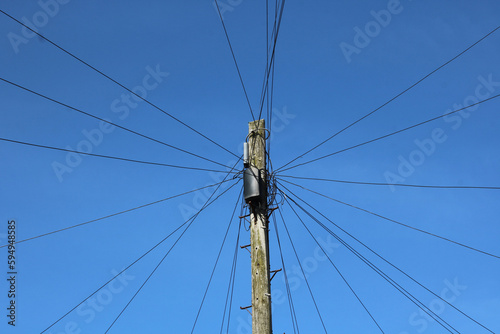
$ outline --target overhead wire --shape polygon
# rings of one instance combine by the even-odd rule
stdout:
[[[259,115],[258,119],[260,119],[262,114],[263,109],[265,102],[267,88],[269,83],[270,71],[275,59],[275,56],[277,41],[281,24],[281,19],[282,19],[285,2],[285,0],[281,2],[280,10],[278,18],[278,21],[276,25],[276,29],[274,34],[273,45],[269,64],[266,64],[265,78],[260,101],[259,106]]]
[[[269,60],[269,0],[265,0],[265,21],[266,25],[265,27],[266,35],[266,39],[265,43],[266,47],[266,57],[265,74],[265,78],[267,75]],[[269,128],[269,92],[267,92],[266,105],[266,121],[265,121],[268,128]]]
[[[173,199],[184,195],[202,190],[208,188],[214,187],[224,183],[232,181],[233,180],[224,180],[224,181],[188,191],[162,199],[125,210],[108,215],[88,221],[81,223],[42,234],[13,242],[17,244],[36,239],[71,229],[113,217],[140,209],[150,206]],[[8,244],[0,245],[0,249],[8,246]]]
[[[0,80],[11,85],[26,91],[50,101],[87,116],[116,127],[120,129],[141,137],[160,144],[195,157],[205,160],[223,167],[230,168],[230,167],[186,150],[167,143],[153,138],[110,121],[100,117],[94,115],[77,108],[71,106],[67,104],[54,99],[30,89],[21,85],[0,77]]]
[[[276,216],[272,214],[272,217],[276,233],[278,247],[284,276],[285,287],[287,294],[287,298],[289,306],[290,315],[293,329],[295,334],[300,334],[297,317],[296,315],[295,308],[293,303],[292,292],[290,288],[287,272],[280,240],[279,236],[279,232],[277,227]]]
[[[194,332],[197,323],[203,306],[211,284],[218,264],[228,235],[233,222],[236,211],[241,199],[243,191],[243,187],[242,187],[233,210],[232,214],[221,245],[208,282],[203,296],[196,316],[191,330],[191,334]]]
[[[108,75],[104,73],[75,55],[38,32],[22,22],[0,9],[0,12],[12,20],[16,22],[33,33],[37,35],[37,36],[73,58],[86,66],[109,80],[145,102],[149,105],[191,130],[225,151],[236,157],[238,156],[232,152],[200,132],[174,116],[150,101],[143,97],[119,82]]]
[[[310,149],[304,153],[298,156],[278,169],[282,169],[298,159],[303,157],[312,151],[316,149],[343,132],[376,112],[389,104],[404,94],[412,89],[423,81],[461,56],[491,35],[500,29],[500,26],[497,26],[496,28],[489,32],[457,55],[452,58],[437,68],[426,75],[404,90],[378,107],[362,117],[351,123],[334,134],[319,144]]]
[[[27,142],[4,138],[0,138],[0,141],[8,142],[28,146],[47,149],[60,151],[79,154],[89,156],[103,158],[111,159],[121,161],[152,165],[174,168],[181,169],[203,171],[213,172],[218,173],[227,173],[227,171],[223,171],[211,169],[195,167],[175,165],[157,162],[146,161],[127,158],[105,155],[98,154],[87,152],[80,151],[64,148],[49,146],[40,144],[36,144]]]
[[[266,63],[265,76],[267,76],[268,67],[269,61],[269,0],[265,0],[265,8],[266,6],[265,12],[266,20]],[[269,116],[269,93],[267,93],[267,97],[266,102],[267,102],[266,117],[268,126],[269,128],[269,122],[268,124]]]
[[[435,297],[441,300],[469,319],[489,332],[494,333],[494,332],[461,310],[439,295],[428,288],[418,281],[401,269],[381,256],[377,253],[368,248],[363,244],[369,250],[375,255],[381,259],[389,265],[404,275],[408,278],[431,294]],[[291,206],[288,200],[287,203]],[[292,206],[292,210],[295,211]],[[303,188],[307,190],[309,189]]]
[[[266,63],[266,66],[263,85],[259,105],[259,115],[257,119],[258,121],[261,119],[262,113],[266,99],[268,88],[269,80],[271,69],[274,63],[277,40],[283,12],[285,0],[282,0],[281,4],[279,17],[277,23],[275,18],[275,20],[273,33],[271,37],[273,44],[271,56],[269,64]],[[257,122],[256,132],[260,130],[260,122]],[[256,140],[253,145],[252,150],[255,148]],[[267,155],[266,160],[269,160]],[[264,137],[264,141],[266,141],[265,136]],[[269,133],[269,139],[270,137],[270,131]]]
[[[291,201],[326,231],[332,235],[337,240],[369,267],[373,270],[407,298],[408,299],[431,317],[439,324],[450,333],[453,333],[452,330],[459,333],[456,329],[429,308],[412,294],[391,278],[360,253],[322,223],[315,217],[289,196],[287,196]],[[324,218],[355,240],[359,242],[356,238],[342,229],[313,207],[296,195],[293,195],[296,197],[314,210]],[[293,194],[288,189],[287,189],[288,193]],[[286,187],[282,185],[285,189]]]
[[[272,37],[271,38],[273,42],[272,45],[272,50],[270,60],[266,66],[265,75],[259,105],[259,115],[258,119],[260,119],[262,114],[263,109],[266,99],[268,96],[270,75],[272,72],[271,70],[274,65],[275,61],[276,49],[277,41],[281,24],[281,20],[282,18],[285,1],[284,0],[281,2],[281,6],[279,6],[279,15],[275,17],[275,19]]]
[[[342,273],[338,267],[332,260],[323,247],[318,241],[317,239],[306,225],[302,219],[290,203],[285,196],[285,201],[289,206],[304,227],[324,254],[336,271],[350,290],[374,323],[382,333],[385,333],[377,321],[373,316],[366,306]]]
[[[229,328],[231,321],[232,307],[233,303],[234,289],[236,278],[237,258],[238,260],[237,252],[234,262],[235,260],[234,264],[232,280],[230,297],[229,304],[228,316],[226,334],[229,334]],[[237,241],[239,241],[240,234],[238,237]],[[237,244],[236,251],[238,251],[237,247],[239,246]],[[239,230],[239,233],[241,233],[241,230]]]
[[[273,127],[272,129],[273,121],[273,105],[274,83],[274,71],[275,67],[273,63],[271,78],[271,87],[270,89],[271,91],[269,95],[269,100],[270,100],[268,109],[269,109],[268,113],[267,122],[269,130],[269,137],[267,141],[267,146],[266,153],[268,157],[268,161],[270,161],[271,152],[271,148],[273,133]],[[274,169],[271,163],[270,168],[271,166],[270,172],[273,173]]]
[[[244,204],[245,203],[241,202],[241,206],[239,222],[238,231],[236,240],[232,264],[230,272],[230,277],[229,279],[224,308],[224,310],[221,323],[220,334],[224,333],[223,332],[225,322],[226,314],[227,312],[227,322],[226,333],[229,334],[229,329],[231,316],[232,304],[234,289],[235,278],[237,265],[238,254],[242,223],[243,218],[242,218],[244,210]]]
[[[195,219],[193,219],[186,227],[172,245],[167,252],[162,258],[143,283],[129,301],[116,317],[105,332],[105,334],[109,331],[124,312],[147,283],[166,258],[191,226]],[[212,193],[210,197],[206,202],[207,204],[210,199],[217,191],[217,190]],[[240,182],[239,181],[230,187],[234,186]]]
[[[369,114],[364,117],[360,119],[354,123],[350,125],[346,128],[341,131],[341,132],[345,130],[349,127],[355,124],[360,121],[364,118],[369,116],[371,114]],[[468,188],[481,189],[485,188],[488,189],[493,188],[491,189],[496,189],[496,187],[478,187],[480,188],[472,187],[466,187]],[[172,166],[168,165],[169,167],[173,167],[191,169],[196,169],[198,168],[193,168],[178,166]],[[153,273],[147,278],[149,279],[154,272],[165,258],[168,253],[167,253],[160,263],[158,265],[154,270]],[[254,116],[251,108],[250,103],[248,99],[248,96],[245,97],[247,97],[247,101],[250,107],[251,113],[252,113],[252,117]],[[73,152],[82,154],[86,154],[82,152],[72,151],[70,149],[69,152]],[[139,290],[136,294],[139,292],[147,281],[148,280],[146,280]],[[226,30],[224,26],[224,30],[226,31],[226,37],[228,38],[228,42],[229,42],[229,38]],[[236,58],[235,60],[234,53],[232,52],[232,48],[231,47],[231,52],[233,53],[233,58],[236,64]],[[52,148],[52,149],[56,149],[66,151],[68,151],[69,150],[60,149],[56,148]],[[398,184],[401,186],[416,186],[414,185],[404,185]],[[383,107],[385,105],[382,105],[382,106],[372,112],[372,113],[379,109]],[[133,210],[135,209],[131,209],[126,211],[120,212],[122,213]],[[28,145],[36,146],[38,145],[24,143]],[[108,158],[118,159],[120,158],[112,157],[107,157]],[[183,235],[189,227],[190,225],[184,230]],[[240,76],[240,80],[242,84],[243,86],[243,82],[240,75]],[[373,183],[357,183],[360,184],[371,184]],[[219,14],[221,17],[221,21],[222,19],[222,17],[219,9]],[[245,91],[245,95],[247,95],[246,92],[244,85],[243,88]],[[343,183],[356,183],[354,182],[347,182],[347,181]],[[231,152],[227,150],[225,150],[232,154],[234,155],[235,154]],[[419,186],[422,187],[433,187],[431,186]],[[286,229],[286,227],[285,222],[283,220],[283,223]],[[4,141],[8,141],[15,142],[17,141],[6,140]],[[428,75],[428,76],[437,71],[436,69],[435,71]],[[231,180],[229,180],[226,180],[221,183],[229,181]],[[55,233],[56,233],[56,231],[52,232],[48,234]],[[273,81],[273,77],[271,77],[271,82]],[[40,37],[45,39],[41,34]],[[329,140],[334,137],[334,136],[333,136],[328,139]],[[292,162],[299,158],[301,157],[299,157],[294,160],[290,162]],[[193,129],[188,126],[189,129],[195,130]],[[310,152],[311,151],[309,151],[304,154],[304,155]],[[150,205],[153,204],[151,203],[144,206]],[[1,12],[5,14],[6,13],[0,10]],[[332,180],[331,180],[327,180],[329,181],[336,182]],[[420,80],[422,81],[423,80],[427,77],[424,77],[425,78]],[[386,103],[386,104],[392,101],[391,99],[390,101]],[[19,142],[16,143],[24,144],[23,143]],[[19,242],[26,241],[27,240],[23,240]],[[446,65],[447,64],[440,66],[442,67]],[[408,90],[412,88],[413,88],[413,86],[408,89]],[[109,79],[114,80],[106,76]],[[262,111],[262,107],[260,111],[261,113]],[[95,156],[99,156],[101,155],[93,155]],[[176,242],[181,238],[179,236],[179,238]],[[5,247],[6,246],[1,246],[0,248],[3,247]],[[274,63],[273,65],[272,64],[274,70]],[[399,95],[394,98],[394,99],[398,97]],[[1,139],[0,137],[0,140],[4,140],[5,139]],[[50,148],[52,147],[45,147],[46,148]],[[201,170],[206,170],[204,169],[198,169]],[[282,181],[289,182],[285,180],[284,180]],[[372,184],[374,185],[378,185],[379,184]],[[202,187],[204,188],[199,188],[202,189],[207,187]],[[194,221],[193,219],[190,224]],[[83,225],[81,224],[80,224],[76,226]],[[400,95],[404,93],[405,92],[401,93],[400,94]],[[208,138],[202,135],[204,137],[208,139]],[[219,146],[223,148],[223,147],[217,144]],[[40,147],[44,147],[44,146],[38,146]],[[102,157],[106,157],[106,156],[100,156]],[[159,202],[158,200],[157,202],[153,202],[155,203]],[[172,247],[169,251],[173,248],[173,245]],[[114,321],[113,323],[110,327],[114,324]],[[224,25],[224,22],[221,23]],[[88,66],[90,66],[86,64],[87,63],[84,63]],[[336,134],[335,135],[339,134],[340,132]],[[136,162],[140,162],[138,161],[133,161]],[[215,1],[217,4],[217,0]],[[486,36],[482,38],[486,38]],[[476,42],[476,44],[478,43],[480,42]],[[238,70],[238,74],[239,72],[239,68]],[[102,74],[102,73],[98,71],[98,72]],[[260,115],[259,113],[259,117],[260,119]],[[185,124],[181,122],[181,123],[185,125]],[[212,141],[212,142],[216,144],[216,143]],[[142,163],[146,163],[148,162],[144,162]],[[157,163],[153,163],[151,164],[155,164]],[[341,182],[343,181],[339,181],[337,182]],[[227,233],[226,231],[226,235],[227,237]],[[238,236],[239,238],[239,234],[238,232]],[[290,239],[290,235],[288,235],[289,237]],[[290,241],[291,242],[292,242],[291,238]],[[219,251],[219,255],[220,257],[220,253]],[[234,285],[234,281],[233,279],[233,283]],[[493,33],[492,31],[490,34]],[[238,67],[237,63],[236,66]],[[121,86],[124,88],[126,87]],[[176,120],[178,119],[173,118]],[[322,145],[323,143],[319,144]],[[20,23],[19,20],[18,23]],[[472,48],[472,47],[473,46],[469,47]],[[465,52],[464,50],[463,54]],[[460,53],[459,57],[461,55]],[[456,59],[458,57],[457,55]],[[269,93],[266,94],[269,95]],[[467,107],[468,108],[472,106]],[[289,205],[291,204],[289,203],[288,203]],[[85,224],[87,224],[86,223],[82,223]],[[201,135],[200,132],[199,134]],[[210,138],[209,140],[211,141]],[[313,148],[314,149],[317,147]],[[93,154],[88,154],[91,155]],[[124,159],[119,159],[122,160]],[[232,187],[235,185],[231,186]],[[197,190],[192,190],[195,191]],[[234,216],[234,211],[233,214]],[[99,218],[102,219],[104,218]],[[288,234],[288,229],[287,232]],[[182,233],[181,236],[182,238]],[[31,239],[26,239],[29,240]],[[293,248],[293,243],[292,246]],[[300,260],[299,263],[300,265]],[[213,276],[213,271],[212,274]],[[206,291],[205,294],[206,296]],[[203,301],[202,304],[203,306]],[[201,306],[200,309],[201,311]],[[194,326],[193,329],[194,331]],[[8,14],[7,16],[9,16]],[[28,26],[27,28],[29,28]],[[53,42],[52,44],[54,44]],[[450,60],[449,62],[451,62]],[[268,73],[267,75],[269,75]],[[269,109],[269,107],[267,108]],[[269,110],[268,111],[269,114]],[[270,119],[269,117],[268,119]],[[224,166],[223,164],[222,166]],[[294,168],[293,166],[292,168]],[[287,177],[286,175],[285,177]],[[162,199],[161,201],[163,201]],[[119,214],[118,212],[117,214]],[[110,217],[109,215],[108,217]],[[105,218],[107,218],[106,216]],[[88,223],[90,222],[86,222]],[[71,226],[70,228],[72,228]],[[67,227],[66,229],[68,229]],[[274,51],[273,52],[274,54]],[[267,83],[266,84],[267,86]],[[293,210],[293,207],[292,208]],[[224,239],[225,241],[225,238]],[[222,248],[221,249],[222,251]],[[294,249],[295,251],[295,248]],[[297,257],[297,254],[296,255]],[[214,269],[215,271],[215,268]],[[210,286],[210,283],[209,284]],[[207,288],[208,290],[208,287]],[[134,296],[135,298],[135,295]],[[128,307],[128,304],[127,305]],[[115,320],[116,322],[116,319]],[[108,329],[109,331],[109,328]],[[326,332],[326,329],[325,330]]]
[[[462,108],[458,109],[452,111],[418,123],[413,125],[393,132],[383,136],[378,137],[350,147],[329,154],[298,164],[285,168],[281,167],[276,171],[284,171],[315,162],[334,155],[341,153],[375,142],[392,136],[414,128],[423,125],[441,118],[445,116],[450,115],[469,108],[473,107],[500,97],[500,93],[496,95],[488,98],[478,102]]]
[[[255,119],[253,111],[244,83],[238,64],[236,58],[228,33],[222,14],[219,7],[218,0],[214,0],[219,17],[221,21],[224,32],[229,46],[234,63],[240,80],[240,82],[244,92],[248,106],[250,110],[253,121],[257,120]]]
[[[325,333],[327,333],[327,330],[320,311],[315,298],[308,281],[295,247],[289,232],[283,215],[281,211],[281,208],[278,208],[278,211],[282,219],[283,225],[285,228],[285,230],[291,245],[297,261],[302,273],[304,280],[306,283],[309,293],[311,297],[317,313]],[[278,231],[277,227],[275,231]]]
[[[239,182],[239,181],[235,183],[221,193],[212,200],[211,199],[218,190],[222,182],[218,185],[216,189],[205,203],[204,206],[182,224],[138,258],[119,272],[109,280],[102,285],[82,301],[75,306],[42,331],[40,334],[43,334],[76,309],[103,288],[131,267],[138,262],[168,239],[169,238],[187,224],[190,225],[185,229],[187,230],[202,211],[212,204],[223,195],[235,186]]]
[[[364,262],[368,265],[386,280],[388,279],[395,283],[394,287],[399,286],[402,290],[397,289],[420,308],[450,332],[452,332],[424,309],[428,310],[445,324],[454,330],[459,333],[456,329],[441,318],[410,293],[393,280],[386,274],[347,243],[322,223],[315,217],[301,206],[294,200],[288,196],[289,199],[310,217],[319,225],[339,241]],[[436,296],[436,294],[398,267],[376,252],[357,238],[342,228],[311,205],[301,198],[292,192],[282,184],[280,183],[289,193],[294,195],[299,200],[304,203],[329,222],[344,233],[357,242],[373,254],[403,274],[417,284],[429,292]],[[485,329],[493,333],[491,330],[457,308],[453,306],[451,306],[463,315]],[[406,292],[409,295],[407,297],[402,291]],[[414,301],[408,297],[410,296],[416,300]],[[423,307],[417,305],[417,301]],[[448,301],[447,303],[451,305]]]
[[[304,180],[324,181],[329,182],[349,184],[365,185],[382,186],[390,186],[409,187],[422,188],[445,189],[475,189],[496,190],[500,190],[500,187],[492,186],[475,186],[439,185],[430,185],[408,184],[397,183],[395,184],[390,183],[374,182],[369,182],[353,181],[330,179],[322,178],[306,177],[286,175],[279,174],[279,178],[290,178]]]
[[[439,235],[405,224],[395,220],[373,212],[359,207],[339,200],[310,189],[306,187],[290,182],[286,180],[281,180],[283,181],[323,197],[329,199],[333,201],[353,208],[375,216],[410,229],[414,230],[427,235],[449,242],[464,248],[495,258],[500,259],[500,256],[472,247]]]
[[[275,62],[273,62],[271,70],[271,84],[270,93],[268,93],[268,117],[267,122],[269,130],[269,135],[266,152],[268,156],[268,160],[270,164],[270,172],[273,173],[274,169],[270,161],[271,146],[273,133],[272,124],[273,126],[273,108],[274,90],[275,68]],[[275,0],[275,9],[274,26],[273,30],[275,31],[278,17],[278,0]],[[269,53],[269,47],[266,52]]]

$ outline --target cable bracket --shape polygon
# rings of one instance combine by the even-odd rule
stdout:
[[[282,271],[282,268],[281,268],[277,270],[273,270],[269,272],[273,274],[272,275],[270,279],[271,282],[272,280],[276,275],[278,272]]]
[[[246,310],[252,317],[252,313],[247,309],[252,308],[252,305],[244,307],[242,307],[240,306],[241,311],[242,310]]]
[[[240,246],[241,249],[245,249],[251,254],[250,250],[247,248],[251,246],[251,244],[247,244],[249,245]]]

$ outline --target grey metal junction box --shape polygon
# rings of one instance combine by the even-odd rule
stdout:
[[[248,168],[244,171],[244,198],[247,203],[260,196],[259,171],[257,168],[252,166]]]

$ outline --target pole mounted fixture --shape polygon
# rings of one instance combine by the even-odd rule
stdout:
[[[243,157],[244,164],[244,168],[248,168],[250,166],[249,159],[248,142],[246,141],[245,140],[243,148],[244,152],[244,159]]]
[[[244,158],[245,169],[244,178],[244,191],[245,201],[249,204],[250,210],[251,267],[252,279],[252,334],[272,334],[270,274],[269,241],[267,191],[266,148],[265,144],[266,136],[265,122],[263,119],[254,121],[249,123],[249,129],[248,142],[245,143],[248,159],[246,163]]]
[[[246,203],[258,202],[260,198],[260,190],[261,186],[260,177],[260,173],[258,168],[250,166],[243,172],[244,186],[244,198]]]

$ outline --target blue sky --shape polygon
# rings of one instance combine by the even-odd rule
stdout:
[[[364,1],[348,2],[287,0],[276,50],[271,147],[271,163],[277,169],[389,100],[499,26],[500,3],[493,1]],[[36,26],[40,33],[129,88],[239,156],[252,118],[213,1],[3,1],[0,10]],[[8,219],[16,219],[18,240],[26,239],[220,182],[224,174],[140,164],[62,152],[1,141],[1,245],[5,245]],[[7,280],[0,283],[1,333],[40,333],[186,221],[207,199],[214,187],[89,224],[21,243],[17,247],[17,328],[6,324]],[[361,147],[277,174],[365,182],[500,187],[498,136],[500,102],[494,100]],[[134,100],[129,93],[1,14],[0,19],[0,77],[78,109],[230,167],[236,158],[144,102]],[[283,185],[372,249],[493,332],[500,332],[499,260],[356,210],[281,181]],[[114,333],[190,333],[242,185],[231,179],[219,191],[230,189],[202,212],[109,332]],[[498,190],[417,188],[347,184],[287,178],[291,182],[383,216],[499,256]],[[500,39],[499,30],[395,100],[294,163],[303,163],[500,94],[500,72],[497,63]],[[118,157],[225,171],[224,167],[172,149],[93,119],[0,81],[1,106],[0,138]],[[446,333],[444,329],[424,315],[415,306],[294,206],[385,333]],[[376,333],[380,332],[286,203],[280,207],[328,333]],[[104,333],[178,237],[178,232],[45,333]],[[223,0],[224,19],[253,111],[257,112],[266,63],[266,22],[264,1]],[[239,226],[237,218],[232,224],[194,333],[219,333]],[[323,219],[326,225],[461,333],[484,333],[488,332],[423,290]],[[278,230],[300,330],[304,333],[324,332],[278,213]],[[239,250],[229,334],[249,333],[248,314],[238,308],[250,304],[250,263],[247,251]],[[293,333],[283,277],[279,272],[273,281],[274,332]],[[282,268],[274,226],[270,229],[272,269]],[[1,272],[7,273],[7,249],[0,250]],[[242,226],[239,245],[249,244],[249,235]]]

